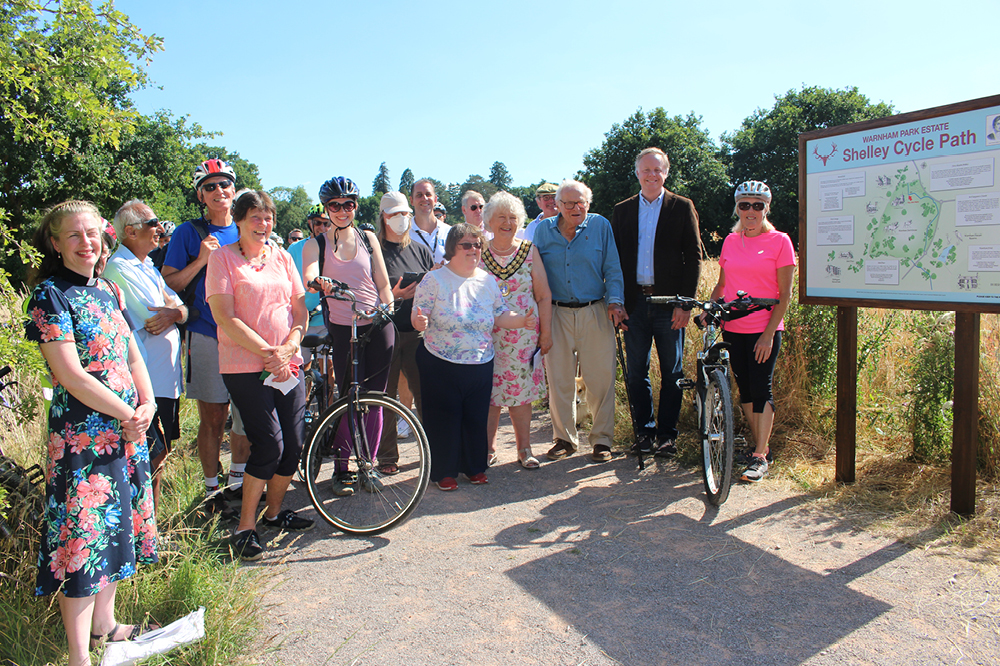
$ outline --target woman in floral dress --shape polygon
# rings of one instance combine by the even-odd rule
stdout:
[[[502,190],[492,196],[484,212],[485,225],[494,235],[483,252],[480,266],[494,277],[500,290],[512,309],[537,316],[538,327],[530,329],[502,329],[494,326],[493,336],[495,352],[493,385],[488,421],[489,465],[496,463],[495,440],[502,406],[507,406],[514,429],[519,463],[527,469],[537,469],[540,462],[532,455],[530,438],[531,403],[545,395],[545,378],[542,363],[532,364],[536,350],[546,355],[552,344],[550,327],[552,310],[551,295],[543,265],[537,251],[530,242],[514,237],[526,219],[526,212],[520,199]]]
[[[38,343],[52,375],[55,390],[50,409],[45,512],[38,564],[37,595],[57,594],[69,644],[70,665],[89,664],[89,650],[104,641],[130,640],[143,632],[141,627],[117,624],[114,614],[116,583],[135,574],[137,563],[155,563],[157,536],[145,433],[155,412],[155,399],[145,366],[124,315],[122,295],[113,283],[93,275],[102,251],[102,219],[95,206],[86,202],[68,201],[49,210],[36,234],[34,243],[43,257],[28,310],[27,337]]]

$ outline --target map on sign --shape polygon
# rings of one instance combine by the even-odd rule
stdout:
[[[996,171],[1000,158],[1000,133],[994,134],[994,123],[1000,132],[1000,106],[919,121],[806,141],[806,223],[804,240],[806,291],[809,297],[1000,304],[1000,183]]]

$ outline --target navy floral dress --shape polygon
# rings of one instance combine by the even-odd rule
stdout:
[[[151,487],[149,456],[146,442],[125,442],[120,421],[85,406],[53,379],[54,393],[49,413],[49,431],[45,514],[39,556],[36,594],[45,595],[61,590],[67,598],[92,596],[111,583],[134,575],[137,563],[156,563],[157,533]],[[123,302],[117,286],[103,278],[90,280],[65,268],[35,288],[28,309],[27,338],[36,342],[73,341],[83,368],[130,405],[137,405],[137,394],[128,364],[130,330],[119,303]]]

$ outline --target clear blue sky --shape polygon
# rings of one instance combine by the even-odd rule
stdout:
[[[218,2],[119,0],[115,5],[144,31],[164,37],[165,48],[147,69],[154,86],[133,96],[141,112],[168,109],[223,135],[214,141],[258,164],[265,187],[304,185],[314,200],[320,183],[334,175],[348,175],[368,194],[380,163],[386,161],[394,186],[405,169],[446,182],[462,182],[473,172],[487,177],[494,160],[504,162],[517,185],[569,177],[582,167],[583,154],[602,143],[605,132],[637,110],[663,106],[671,116],[695,112],[716,141],[758,108],[771,108],[775,95],[806,85],[839,88],[855,85],[872,100],[891,102],[899,113],[1000,93],[1000,31],[996,0],[885,2],[847,0],[837,3],[776,2],[614,3],[583,0],[571,3],[514,0],[503,3],[309,0]]]

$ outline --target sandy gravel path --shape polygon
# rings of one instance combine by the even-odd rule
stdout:
[[[769,664],[1000,664],[1000,603],[997,571],[949,555],[919,550],[860,531],[803,496],[758,486],[737,486],[721,511],[705,503],[699,472],[668,463],[656,463],[639,473],[631,457],[596,466],[581,454],[531,472],[517,466],[509,424],[502,431],[501,465],[492,469],[487,487],[461,483],[458,492],[443,493],[431,487],[413,517],[399,528],[369,540],[346,537],[324,523],[302,536],[261,532],[272,543],[262,563],[269,576],[265,635],[257,649],[263,664],[407,665],[494,664],[514,665]],[[544,453],[551,432],[547,422],[537,416],[532,428],[536,455]],[[303,490],[290,492],[290,506],[311,510]]]

